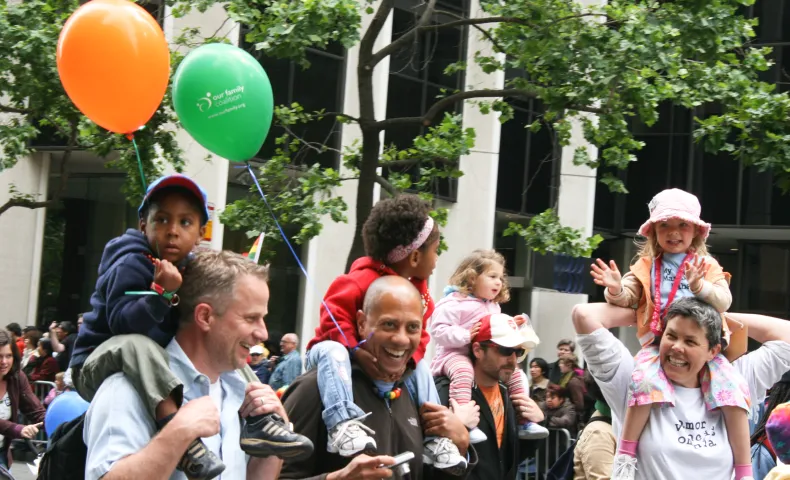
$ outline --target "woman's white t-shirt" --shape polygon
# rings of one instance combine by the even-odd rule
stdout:
[[[671,480],[692,478],[702,480],[730,479],[733,472],[733,460],[723,417],[719,410],[708,411],[702,397],[701,389],[680,387],[675,385],[676,403],[674,407],[653,408],[647,425],[640,438],[637,454],[636,480]],[[588,335],[578,335],[578,342],[591,373],[598,383],[611,409],[615,434],[619,438],[627,406],[627,387],[635,365],[634,358],[626,348],[610,331],[601,328]],[[784,372],[790,370],[790,343],[773,341],[736,360],[734,366],[748,382],[753,406],[764,399],[766,390],[779,380]]]

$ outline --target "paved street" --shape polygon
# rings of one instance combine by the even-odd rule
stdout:
[[[35,480],[36,477],[33,475],[25,463],[15,462],[12,466],[11,472],[14,476],[15,480]]]

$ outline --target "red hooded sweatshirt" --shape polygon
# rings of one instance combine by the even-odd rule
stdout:
[[[322,304],[320,311],[320,322],[315,332],[315,336],[308,344],[308,349],[320,342],[326,340],[333,340],[352,348],[356,347],[359,341],[356,324],[356,313],[362,309],[364,298],[368,288],[377,278],[387,275],[399,275],[393,270],[384,264],[369,257],[361,257],[353,263],[349,273],[337,277],[330,286],[324,298],[324,302],[329,308],[348,342],[346,342]],[[434,310],[434,304],[428,290],[427,279],[410,279],[421,295],[423,302],[423,325],[420,343],[412,358],[418,363],[424,356],[430,336],[427,330],[427,322]]]

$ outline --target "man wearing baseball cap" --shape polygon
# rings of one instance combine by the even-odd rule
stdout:
[[[523,375],[517,364],[534,345],[525,338],[513,318],[505,314],[491,314],[482,318],[479,331],[470,346],[470,354],[474,367],[475,384],[472,391],[472,402],[463,406],[455,405],[456,413],[466,421],[470,417],[469,423],[475,423],[474,411],[479,407],[479,422],[476,426],[487,436],[487,440],[474,445],[479,454],[478,466],[469,474],[468,479],[492,479],[515,480],[519,464],[530,454],[534,452],[538,445],[537,441],[519,440],[517,425],[521,417],[533,422],[541,422],[544,418],[542,411],[526,394],[509,395],[505,385],[513,374]],[[449,379],[445,377],[436,377],[437,389],[444,404],[449,406]]]
[[[264,353],[264,348],[260,345],[255,345],[250,348],[250,361],[249,365],[258,378],[259,381],[264,384],[268,384],[271,373],[269,369],[269,362]]]

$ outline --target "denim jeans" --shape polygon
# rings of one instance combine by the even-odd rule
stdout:
[[[351,368],[348,350],[342,344],[332,341],[322,341],[311,348],[307,354],[306,369],[310,370],[314,368],[318,369],[318,384],[320,397],[325,408],[322,414],[323,420],[328,430],[345,421],[361,417],[365,414],[353,401],[353,395],[351,381]],[[405,381],[406,387],[413,400],[420,406],[426,402],[441,404],[432,374],[426,362],[422,361],[417,364],[415,371]],[[433,437],[424,439],[427,441]]]
[[[351,378],[351,368],[348,350],[340,343],[328,340],[316,344],[307,353],[306,369],[310,370],[314,368],[318,368],[318,387],[322,403],[325,408],[322,414],[323,421],[329,431],[342,422],[361,417],[365,414],[353,401]]]
[[[419,408],[426,402],[441,405],[441,401],[431,372],[426,361],[424,360],[417,363],[414,371],[405,381],[406,386],[413,400],[416,400]],[[423,441],[428,442],[436,437],[426,436]]]
[[[405,381],[406,386],[413,400],[417,402],[419,408],[425,403],[428,402],[441,405],[441,401],[438,394],[434,380],[426,361],[418,362],[414,371]]]

